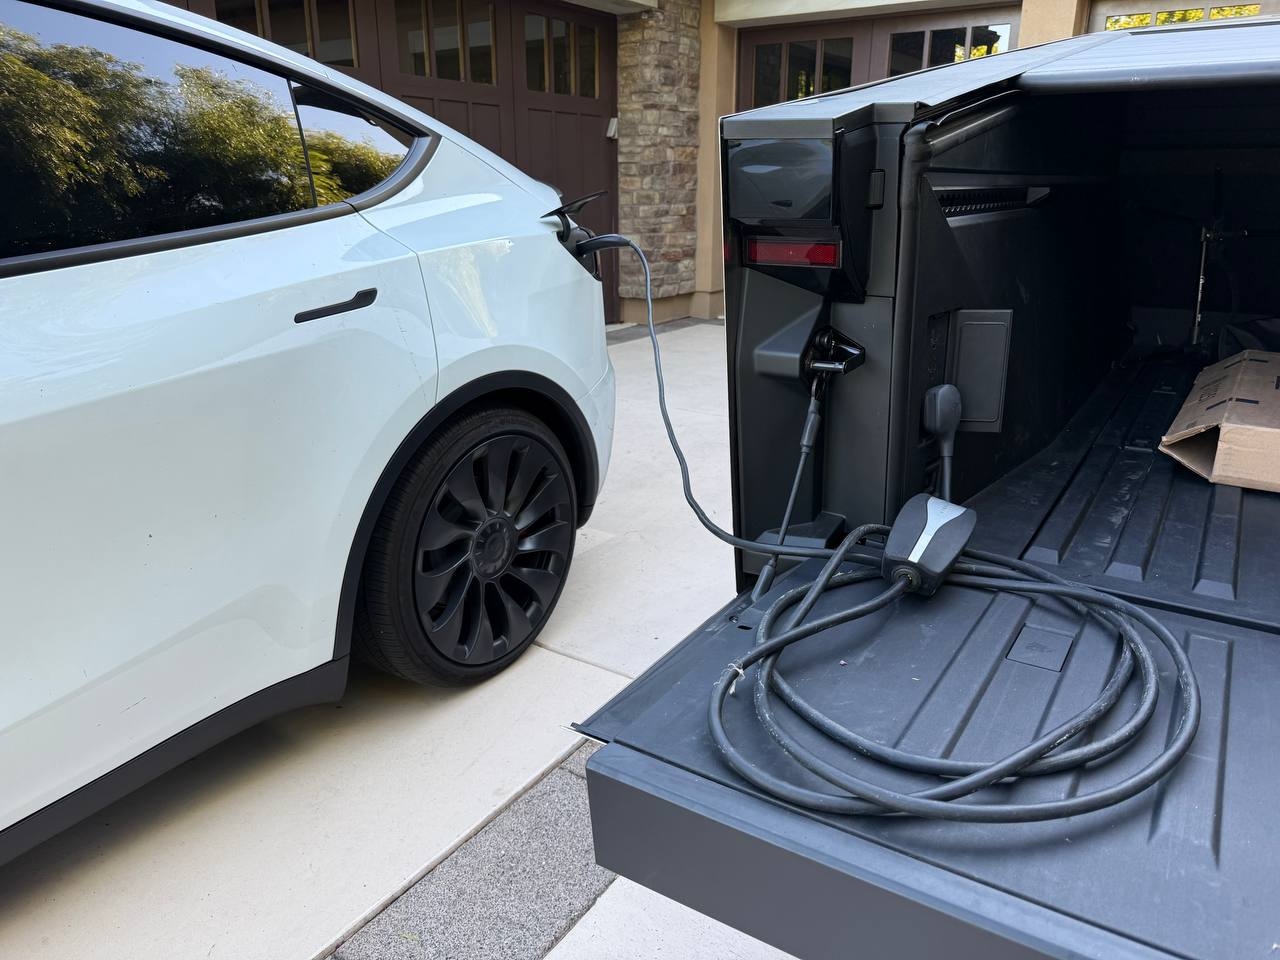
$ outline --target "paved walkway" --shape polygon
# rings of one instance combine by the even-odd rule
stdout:
[[[555,617],[535,647],[503,675],[464,691],[426,690],[358,670],[342,704],[299,711],[237,736],[6,867],[0,877],[0,956],[36,960],[92,957],[96,960],[312,960],[335,952],[339,960],[446,957],[461,960],[698,957],[765,959],[782,955],[596,868],[591,860],[579,739],[567,725],[585,717],[734,594],[730,551],[699,529],[683,502],[677,471],[657,414],[649,344],[633,328],[610,335],[620,386],[612,470],[591,522],[581,533],[573,570]],[[661,334],[673,416],[689,454],[698,496],[722,525],[730,523],[723,326],[676,323]]]

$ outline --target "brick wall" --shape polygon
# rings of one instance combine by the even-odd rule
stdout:
[[[658,9],[618,18],[619,222],[621,232],[638,240],[651,262],[655,298],[691,293],[695,290],[696,202],[700,50],[699,29],[701,0],[660,0]],[[633,258],[623,256],[619,292],[626,298],[643,298],[643,275]]]

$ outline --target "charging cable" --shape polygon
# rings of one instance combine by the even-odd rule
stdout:
[[[738,537],[718,526],[709,516],[694,496],[687,460],[675,433],[667,405],[660,346],[654,321],[650,264],[642,250],[633,240],[618,234],[602,234],[579,243],[576,249],[577,256],[609,249],[628,248],[635,253],[642,267],[645,281],[646,320],[653,353],[659,406],[667,437],[677,461],[681,475],[684,498],[703,527],[720,540],[736,548],[759,554],[800,558],[815,558],[824,559],[833,555],[830,548],[795,546],[783,546],[781,537],[776,545]],[[799,484],[799,477],[804,465],[803,460],[792,493],[792,506]],[[810,405],[810,411],[815,409],[816,399]],[[812,430],[816,440],[816,424]]]
[[[680,468],[685,498],[702,525],[719,539],[739,549],[767,555],[770,581],[779,556],[826,559],[823,569],[809,583],[790,588],[773,600],[756,630],[755,646],[744,656],[728,664],[713,687],[708,708],[708,730],[727,764],[746,780],[778,800],[823,813],[862,815],[902,814],[950,820],[984,822],[1028,822],[1074,816],[1108,807],[1133,797],[1169,773],[1188,751],[1198,729],[1201,707],[1198,687],[1188,655],[1170,631],[1144,610],[1124,600],[1063,579],[1023,561],[966,547],[972,521],[932,570],[925,569],[931,544],[958,513],[971,513],[939,499],[936,519],[932,503],[918,538],[914,526],[907,539],[915,544],[901,564],[889,555],[912,505],[909,501],[893,528],[871,523],[854,528],[834,550],[784,544],[802,474],[818,434],[820,390],[814,389],[802,433],[801,456],[776,545],[739,538],[717,526],[694,498],[687,461],[677,439],[667,407],[660,348],[653,317],[650,266],[641,248],[628,238],[611,233],[586,240],[577,247],[580,253],[627,247],[635,253],[644,271],[648,333],[653,350],[659,405],[668,438]],[[788,646],[832,628],[874,615],[919,589],[929,595],[941,583],[1056,601],[1115,634],[1121,648],[1108,681],[1090,705],[1002,758],[978,762],[920,755],[881,744],[850,730],[805,700],[779,669],[778,658]],[[1061,799],[1022,803],[976,802],[966,800],[985,787],[1068,770],[1087,777],[1132,744],[1153,717],[1159,694],[1159,669],[1139,627],[1154,635],[1175,666],[1179,716],[1162,749],[1138,769],[1113,783]],[[723,721],[727,701],[754,665],[753,704],[757,719],[772,740],[799,765],[835,789],[822,791],[769,771],[735,744]],[[831,750],[820,753],[777,721],[775,697],[803,722],[857,759],[869,758],[894,771],[936,778],[936,784],[912,791],[889,788],[830,762]],[[950,496],[952,440],[960,417],[959,393],[953,388],[931,395],[924,415],[945,442],[940,489]],[[814,607],[825,593],[880,577],[889,582],[885,589],[865,600],[810,620]],[[1099,730],[1137,672],[1140,692],[1131,714],[1108,733]],[[868,537],[887,537],[884,557],[853,552]],[[865,569],[845,569],[850,561]]]

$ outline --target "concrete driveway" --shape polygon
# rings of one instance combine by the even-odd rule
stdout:
[[[555,617],[534,648],[502,676],[463,692],[422,689],[358,670],[341,705],[297,711],[232,739],[7,866],[0,877],[0,956],[25,958],[312,960],[339,948],[339,956],[541,957],[555,942],[554,960],[596,956],[775,957],[780,955],[591,866],[580,777],[580,738],[569,729],[733,596],[731,551],[702,531],[683,502],[676,466],[658,419],[649,345],[637,327],[611,333],[611,352],[619,374],[617,429],[611,472],[591,523],[581,533],[573,570]],[[705,323],[667,324],[661,338],[674,420],[690,457],[698,496],[722,526],[730,523],[723,326]],[[394,933],[433,911],[432,891],[469,869],[466,884],[484,876],[501,888],[525,872],[532,878],[519,923],[538,935],[482,948],[454,923],[463,942],[446,944],[432,934]],[[539,926],[529,919],[553,870],[528,866],[543,846],[580,887],[574,912]],[[436,912],[485,918],[454,900]],[[548,911],[571,900],[552,895]]]

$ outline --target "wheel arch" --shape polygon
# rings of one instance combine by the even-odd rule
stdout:
[[[413,455],[443,427],[459,415],[480,406],[502,404],[524,409],[543,420],[559,439],[570,459],[578,502],[577,522],[580,527],[590,516],[599,486],[599,465],[593,435],[579,407],[562,387],[545,377],[526,371],[506,371],[483,376],[462,386],[437,402],[403,439],[381,473],[360,518],[347,559],[339,598],[334,647],[334,659],[349,655],[353,635],[357,590],[373,529],[393,485]]]

